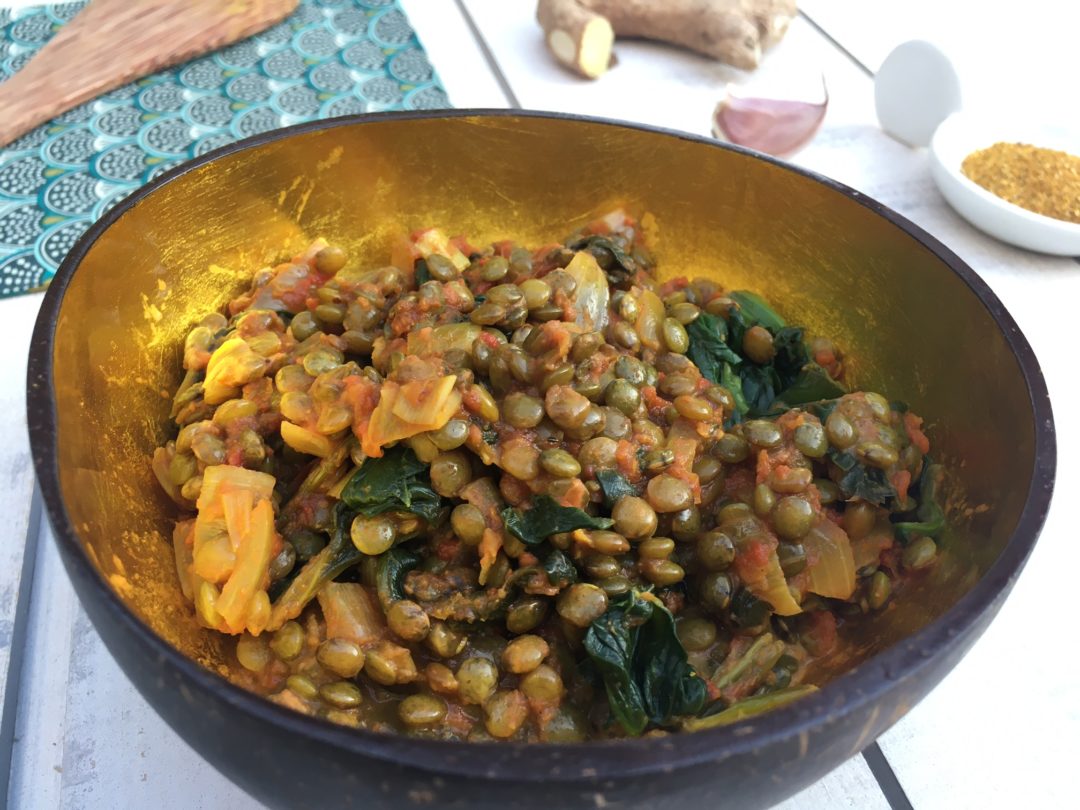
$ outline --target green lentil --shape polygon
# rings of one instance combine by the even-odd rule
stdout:
[[[481,541],[486,524],[484,517],[480,510],[475,505],[464,503],[455,507],[451,513],[451,526],[456,536],[468,545],[477,546]]]
[[[804,537],[810,530],[815,518],[813,507],[805,498],[794,496],[785,496],[778,501],[772,516],[777,534],[782,538],[790,540],[798,540]]]
[[[426,612],[417,603],[406,599],[394,601],[386,615],[389,627],[397,635],[404,640],[413,642],[422,641],[427,635],[430,630],[430,620]]]
[[[483,704],[494,692],[497,686],[499,674],[496,666],[486,658],[476,657],[471,657],[463,661],[456,673],[459,686],[459,694],[466,703],[477,704]]]
[[[892,588],[892,584],[888,575],[879,570],[871,576],[868,597],[868,603],[871,608],[875,610],[880,610],[887,602],[891,594]]]
[[[698,541],[696,548],[697,556],[704,567],[710,571],[721,571],[727,569],[735,559],[736,551],[734,542],[729,535],[719,529],[715,529],[703,535]]]
[[[537,668],[547,656],[550,649],[548,643],[541,637],[534,635],[521,635],[511,641],[504,650],[501,659],[504,668],[509,672],[520,675],[530,672]]]
[[[536,628],[546,618],[548,610],[548,601],[538,596],[525,596],[512,603],[507,611],[506,622],[507,629],[512,633],[517,634],[525,633]]]
[[[679,354],[685,353],[689,346],[689,339],[685,327],[676,318],[668,317],[663,321],[662,330],[663,341],[669,351]]]
[[[304,631],[296,621],[288,621],[278,630],[274,634],[269,644],[270,648],[277,657],[284,661],[291,661],[300,655],[304,642]]]
[[[448,709],[446,701],[436,695],[420,694],[407,696],[399,705],[398,710],[399,716],[406,725],[416,728],[429,728],[438,726],[445,719]]]
[[[286,687],[297,696],[306,700],[315,700],[319,695],[319,689],[311,679],[304,675],[295,674],[290,676],[286,679]]]
[[[818,422],[805,422],[796,428],[793,435],[793,440],[797,449],[805,455],[811,458],[823,458],[828,450],[828,441],[824,427]]]
[[[717,628],[714,622],[704,618],[689,618],[678,621],[676,625],[677,634],[685,649],[692,652],[703,651],[712,646],[717,638]]]
[[[912,541],[904,550],[901,557],[901,561],[905,569],[912,570],[918,570],[928,567],[935,561],[938,549],[936,543],[931,537],[919,536]]]
[[[353,678],[362,670],[365,658],[363,651],[352,641],[342,638],[330,638],[320,644],[317,653],[317,660],[327,669],[342,678]]]
[[[561,592],[556,602],[556,609],[559,615],[575,626],[585,628],[594,620],[604,613],[607,607],[607,597],[603,590],[594,585],[585,583],[576,583]]]
[[[346,681],[340,681],[323,685],[319,689],[319,694],[322,699],[333,706],[340,709],[347,709],[354,708],[362,703],[363,695],[359,688],[355,685]]]
[[[265,638],[244,634],[237,640],[236,653],[239,663],[246,669],[252,672],[261,672],[271,660],[271,652]]]
[[[783,439],[783,434],[779,427],[772,422],[765,420],[751,420],[744,423],[743,428],[746,440],[756,446],[763,448],[773,448],[779,446]]]
[[[559,478],[574,478],[581,474],[581,464],[568,452],[559,448],[545,450],[539,454],[539,463],[544,471]]]

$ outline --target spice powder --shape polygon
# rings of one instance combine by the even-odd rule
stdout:
[[[999,142],[987,148],[973,152],[964,159],[961,168],[964,175],[1000,198],[1033,212],[1064,221],[1080,223],[1080,158],[1067,152],[1018,143]]]

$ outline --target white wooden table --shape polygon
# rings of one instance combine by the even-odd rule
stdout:
[[[782,806],[786,808],[966,808],[1075,806],[1074,759],[1080,748],[1080,683],[1071,631],[1080,548],[1070,516],[1072,494],[1080,489],[1080,471],[1070,465],[1080,453],[1080,428],[1070,412],[1080,388],[1077,378],[1075,311],[1080,298],[1080,260],[1043,257],[1010,248],[972,229],[946,206],[929,179],[926,156],[895,143],[878,130],[873,113],[872,72],[895,44],[912,37],[932,38],[945,46],[963,72],[967,104],[1002,113],[1080,117],[1080,10],[1072,0],[1031,0],[1017,5],[975,0],[802,0],[804,13],[763,69],[775,73],[822,68],[833,98],[823,130],[794,162],[843,181],[893,207],[940,238],[974,267],[1006,303],[1041,360],[1057,415],[1060,466],[1055,500],[1040,542],[1007,605],[976,647],[933,693],[873,746]],[[113,663],[72,593],[35,496],[25,422],[25,360],[40,296],[0,300],[0,320],[9,343],[0,372],[0,518],[7,527],[0,548],[0,796],[17,808],[254,808],[258,805],[209,766],[158,718]],[[404,0],[404,5],[456,107],[521,107],[618,117],[707,135],[711,109],[733,72],[706,60],[658,45],[620,43],[618,68],[594,84],[578,80],[554,66],[543,51],[530,0]]]

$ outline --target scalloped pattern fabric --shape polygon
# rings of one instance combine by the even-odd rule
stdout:
[[[0,298],[28,292],[48,281],[77,239],[93,222],[131,192],[179,163],[241,138],[304,121],[375,111],[448,108],[448,98],[397,0],[302,0],[294,14],[266,31],[214,53],[128,84],[59,116],[0,151]],[[16,72],[85,5],[84,1],[0,11],[0,82]]]

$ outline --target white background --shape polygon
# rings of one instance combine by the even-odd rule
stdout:
[[[1005,117],[1024,115],[1080,127],[1080,12],[1074,0],[1031,0],[1017,4],[965,0],[803,0],[802,8],[828,36],[800,18],[762,70],[780,80],[806,71],[825,71],[832,99],[824,128],[794,162],[837,178],[893,207],[936,235],[973,266],[1001,297],[1027,335],[1042,363],[1055,409],[1059,441],[1058,493],[1038,547],[1010,599],[984,638],[934,692],[879,741],[905,795],[916,808],[1075,807],[1075,759],[1080,748],[1080,685],[1072,636],[1075,583],[1080,561],[1071,496],[1080,489],[1080,475],[1069,463],[1080,454],[1080,432],[1071,416],[1077,394],[1074,312],[1080,297],[1080,262],[1017,251],[974,230],[947,207],[930,181],[925,154],[896,144],[876,128],[871,80],[843,51],[873,71],[892,47],[909,37],[931,38],[945,48],[962,73],[967,108]],[[40,295],[0,300],[0,318],[8,343],[0,369],[0,512],[8,528],[0,548],[0,689],[19,688],[2,696],[6,723],[13,724],[9,793],[11,807],[120,808],[256,808],[256,803],[220,776],[161,722],[113,663],[75,600],[46,529],[32,505],[33,480],[25,426],[25,358]],[[543,48],[530,0],[402,0],[455,106],[502,107],[512,104],[461,13],[467,8],[518,105],[620,118],[708,134],[710,113],[727,81],[744,79],[738,73],[693,55],[646,43],[618,43],[618,67],[596,83],[579,80],[552,64]],[[862,758],[858,756],[782,806],[786,808],[884,808],[890,806]],[[32,582],[22,576],[25,564],[34,566]]]

